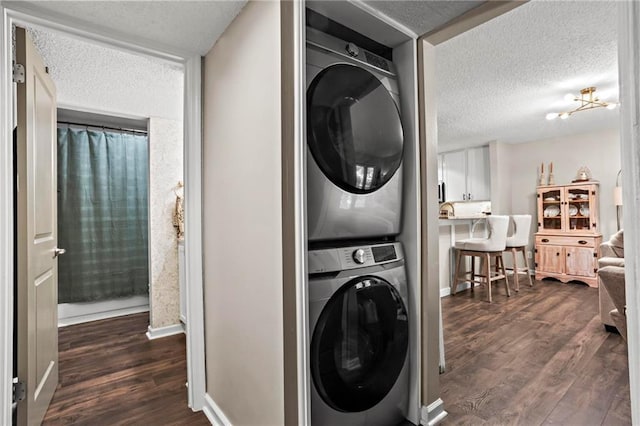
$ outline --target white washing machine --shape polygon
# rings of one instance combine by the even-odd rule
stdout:
[[[400,232],[402,197],[402,165],[404,137],[399,108],[399,90],[393,63],[364,49],[311,28],[307,28],[306,68],[307,88],[307,177],[308,233],[309,241],[348,239],[394,235]]]
[[[400,242],[362,246],[335,248],[309,251],[309,319],[311,340],[310,363],[312,380],[311,391],[311,426],[340,425],[394,426],[405,420],[407,415],[409,387],[409,349],[408,294],[402,248]]]

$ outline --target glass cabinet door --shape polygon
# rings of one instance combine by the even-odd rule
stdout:
[[[554,188],[547,190],[541,190],[539,194],[540,198],[541,211],[539,212],[540,220],[539,220],[541,229],[548,230],[553,230],[562,231],[564,212],[562,208],[563,194],[561,188]]]
[[[566,225],[566,231],[592,231],[595,224],[592,220],[592,212],[590,210],[590,187],[586,186],[577,186],[573,187],[565,188]]]

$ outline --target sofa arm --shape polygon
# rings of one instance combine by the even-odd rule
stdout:
[[[619,257],[614,250],[612,245],[608,242],[603,242],[605,243],[600,244],[600,256],[603,257],[610,257],[615,258]]]
[[[614,257],[602,257],[598,259],[598,266],[599,268],[603,268],[608,266],[612,266],[624,268],[624,258]]]
[[[606,266],[601,269],[599,269],[598,274],[602,284],[604,285],[615,307],[621,313],[625,312],[626,299],[625,290],[625,283],[624,268],[615,266]]]

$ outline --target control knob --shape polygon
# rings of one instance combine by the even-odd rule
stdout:
[[[346,51],[350,56],[354,57],[358,56],[359,52],[359,48],[355,44],[350,42],[346,46]]]
[[[354,261],[358,264],[363,264],[365,261],[365,251],[362,249],[357,249],[352,253],[352,257]]]

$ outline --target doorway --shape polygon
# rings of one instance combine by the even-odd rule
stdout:
[[[477,149],[477,145],[486,145],[489,154],[492,214],[530,214],[533,218],[528,250],[532,270],[535,262],[534,233],[538,227],[536,218],[544,208],[537,207],[536,188],[540,181],[541,162],[548,177],[552,161],[556,184],[571,184],[581,166],[588,165],[600,187],[600,214],[597,227],[605,242],[616,230],[613,192],[617,173],[620,168],[619,117],[615,111],[602,110],[579,112],[565,120],[547,121],[544,116],[549,112],[571,110],[571,102],[563,99],[567,92],[579,93],[582,81],[597,85],[602,101],[617,101],[616,34],[609,33],[592,43],[578,36],[580,29],[570,25],[559,26],[557,32],[549,30],[549,23],[568,15],[589,26],[578,10],[567,4],[544,5],[533,2],[523,5],[480,28],[436,47],[440,67],[460,66],[460,58],[447,58],[448,44],[462,46],[469,52],[507,52],[488,64],[484,61],[476,67],[473,80],[490,90],[492,99],[483,105],[486,117],[472,129],[478,134],[452,137],[452,126],[441,126],[442,150]],[[474,406],[473,396],[480,396],[483,407],[469,409],[470,415],[489,416],[501,390],[507,395],[500,408],[512,403],[521,405],[500,417],[503,422],[556,422],[581,423],[576,407],[587,408],[592,422],[615,414],[608,407],[621,407],[629,403],[626,346],[620,337],[606,332],[598,311],[598,289],[576,282],[538,281],[531,287],[521,281],[519,294],[512,289],[509,298],[501,284],[493,287],[503,300],[488,305],[486,287],[474,293],[468,290],[443,301],[448,359],[446,373],[441,380],[446,409],[454,416],[460,415],[461,405]],[[585,386],[587,373],[594,380],[602,380],[602,374],[613,374],[603,367],[605,358],[609,360],[619,386],[594,390],[595,401],[573,399]],[[573,371],[569,366],[550,383],[542,382],[575,340],[580,340],[581,353],[571,355],[571,363],[581,367]],[[562,46],[595,58],[588,66],[574,67],[569,55],[549,54],[561,50],[552,40],[564,39]],[[533,372],[545,392],[558,391],[553,401],[545,401],[542,393],[529,391],[528,396],[539,394],[536,398],[519,399]],[[465,381],[475,383],[463,390],[456,381],[462,374],[461,362],[467,355],[474,360],[468,370],[479,376],[465,376]],[[481,375],[497,364],[501,368],[511,369],[509,379]],[[616,22],[616,10],[605,7],[598,14],[598,23]],[[589,215],[589,210],[575,209],[567,223],[575,223],[576,217]],[[509,73],[506,58],[516,58],[519,72]],[[507,105],[497,120],[490,112],[496,108],[495,102]],[[457,239],[468,238],[468,230],[459,225]],[[595,243],[588,256],[597,265],[597,247]],[[449,292],[449,273],[444,274],[442,290]],[[448,252],[441,249],[441,266],[447,266]],[[482,99],[472,88],[464,99]],[[449,226],[441,239],[450,246]],[[465,118],[459,116],[455,126],[465,127]],[[535,12],[543,8],[551,12],[547,17]],[[444,102],[443,115],[454,110]],[[577,46],[582,41],[590,46],[585,50]],[[497,122],[503,128],[496,130],[490,125]],[[475,54],[465,58],[474,64]],[[484,314],[485,326],[477,323]],[[525,43],[523,34],[534,38]],[[599,53],[589,53],[589,48],[596,48]],[[485,49],[477,48],[479,43],[486,43]],[[505,70],[505,78],[495,77]],[[479,350],[482,340],[488,345]],[[508,37],[508,30],[518,37]],[[539,129],[532,129],[525,119]],[[538,328],[543,322],[545,333]],[[591,4],[596,9],[604,4]],[[529,23],[521,22],[525,15]],[[526,95],[528,89],[536,95]],[[556,217],[550,209],[547,215]],[[464,392],[465,398],[455,398]]]
[[[58,226],[62,231],[62,241],[69,245],[66,255],[73,255],[73,261],[61,268],[63,279],[76,288],[68,292],[63,285],[58,293],[61,312],[82,308],[88,309],[89,314],[72,315],[61,319],[75,323],[131,313],[132,309],[145,310],[148,326],[138,332],[146,340],[183,332],[179,305],[178,236],[176,228],[183,229],[183,223],[174,223],[175,209],[181,205],[183,174],[182,155],[184,151],[182,124],[183,74],[181,67],[137,56],[44,30],[27,27],[40,55],[48,66],[47,72],[57,87],[59,105],[66,107],[58,112]],[[120,296],[146,294],[143,306],[122,306]],[[110,151],[119,151],[103,161],[90,155],[91,151]],[[87,207],[103,209],[103,217],[99,221],[95,214],[85,215]],[[76,179],[83,168],[89,170],[89,182],[80,182]],[[121,84],[133,71],[137,79],[134,85]],[[127,114],[129,121],[116,128],[114,122],[128,120],[114,116]],[[77,287],[87,283],[96,284],[96,288],[87,291]],[[108,308],[97,313],[95,299]],[[131,118],[134,114],[141,118],[138,129]],[[117,64],[106,68],[100,66],[104,60]],[[183,336],[180,344],[184,359],[185,344]],[[80,258],[89,265],[74,264]],[[73,197],[81,198],[83,202],[73,203]],[[182,394],[186,402],[186,389],[180,387]],[[149,293],[154,303],[149,310]],[[106,110],[118,113],[97,114]],[[102,179],[115,177],[115,182]],[[82,56],[83,61],[73,60]]]

